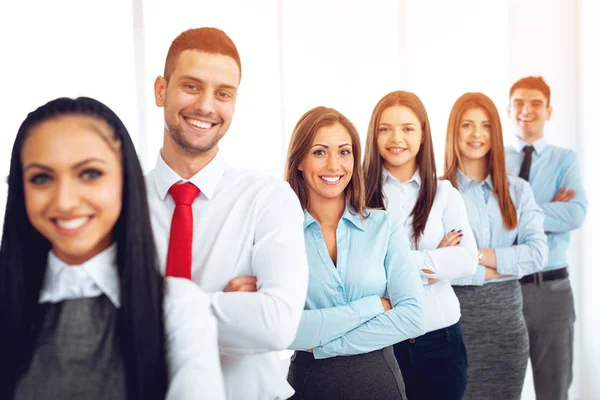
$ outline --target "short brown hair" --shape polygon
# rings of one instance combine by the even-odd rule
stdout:
[[[515,82],[510,89],[509,98],[511,97],[517,89],[526,89],[537,90],[541,92],[544,96],[547,102],[546,106],[549,106],[550,104],[551,91],[549,86],[541,76],[531,76],[522,78]]]
[[[308,209],[308,190],[302,172],[297,169],[299,165],[309,152],[318,129],[340,123],[348,132],[351,138],[354,159],[353,172],[349,184],[345,189],[346,205],[350,205],[359,216],[364,219],[364,185],[361,158],[360,140],[357,130],[347,117],[335,109],[321,106],[312,109],[305,113],[296,124],[290,140],[284,174],[284,178],[290,185],[299,198],[303,211]]]
[[[465,112],[471,109],[483,109],[490,120],[491,125],[490,142],[491,148],[488,154],[488,165],[495,193],[498,199],[500,209],[505,227],[510,230],[515,229],[518,221],[515,207],[510,195],[508,186],[502,130],[500,117],[496,107],[491,99],[482,93],[474,92],[464,94],[456,100],[451,111],[448,122],[445,151],[444,174],[443,179],[448,179],[457,189],[457,170],[462,167],[462,161],[458,145],[458,133],[461,120]]]
[[[170,47],[166,58],[164,72],[164,78],[168,81],[175,68],[178,57],[180,53],[186,50],[194,50],[207,53],[224,55],[232,58],[238,64],[241,79],[241,63],[239,54],[235,45],[228,35],[218,29],[210,27],[203,27],[186,30],[174,39]]]

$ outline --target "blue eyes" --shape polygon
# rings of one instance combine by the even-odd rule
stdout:
[[[93,180],[98,178],[102,176],[102,172],[96,169],[85,169],[79,176],[85,180]]]
[[[80,178],[85,181],[92,181],[97,179],[103,175],[101,171],[97,169],[89,168],[91,169],[86,169],[82,171],[79,175]],[[44,173],[38,173],[29,178],[29,182],[34,185],[43,185],[49,183],[54,179],[48,174]]]
[[[36,174],[29,179],[29,182],[35,185],[41,185],[50,181],[51,179],[49,175],[45,174]]]

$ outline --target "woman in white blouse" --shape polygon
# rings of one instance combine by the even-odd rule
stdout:
[[[420,271],[425,291],[426,317],[426,334],[396,344],[393,348],[405,382],[408,399],[460,399],[465,390],[467,363],[460,324],[460,305],[448,280],[473,274],[477,264],[477,250],[474,237],[469,226],[464,202],[459,192],[447,181],[438,181],[436,171],[429,120],[424,106],[418,97],[411,92],[397,91],[384,96],[374,108],[369,126],[364,165],[367,206],[371,208],[383,208],[403,222],[411,238],[413,250],[411,254]]]
[[[60,98],[46,104],[29,114],[19,129],[12,152],[7,205],[0,255],[0,398],[5,399],[196,399],[200,398],[225,399],[218,355],[216,323],[210,312],[208,299],[192,282],[176,278],[163,279],[159,272],[152,235],[142,171],[128,132],[118,117],[102,103],[88,98]]]

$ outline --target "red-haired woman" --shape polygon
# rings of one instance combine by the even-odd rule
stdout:
[[[541,270],[546,262],[548,249],[543,228],[543,213],[535,201],[529,183],[517,177],[507,176],[500,119],[496,107],[488,97],[480,93],[466,93],[455,102],[449,117],[446,143],[445,176],[462,194],[466,204],[468,219],[477,241],[479,264],[473,276],[453,281],[454,289],[461,303],[463,335],[469,364],[465,399],[520,399],[528,358],[528,335],[522,311],[522,295],[518,278]]]

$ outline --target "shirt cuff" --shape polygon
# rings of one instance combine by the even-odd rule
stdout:
[[[383,305],[379,296],[372,295],[353,301],[352,304],[359,315],[359,319],[360,325],[364,323],[384,312]]]
[[[515,250],[514,246],[507,248],[499,248],[495,249],[496,259],[496,266],[497,272],[503,275],[519,276],[519,271],[518,266],[516,262],[516,258],[515,254],[516,248]]]
[[[313,349],[313,356],[317,359],[323,359],[337,356],[337,355],[341,354],[342,338],[338,338],[322,346],[317,347]]]
[[[452,285],[459,286],[483,286],[485,283],[485,267],[478,263],[475,273],[471,276],[463,278],[456,279],[451,282]]]

